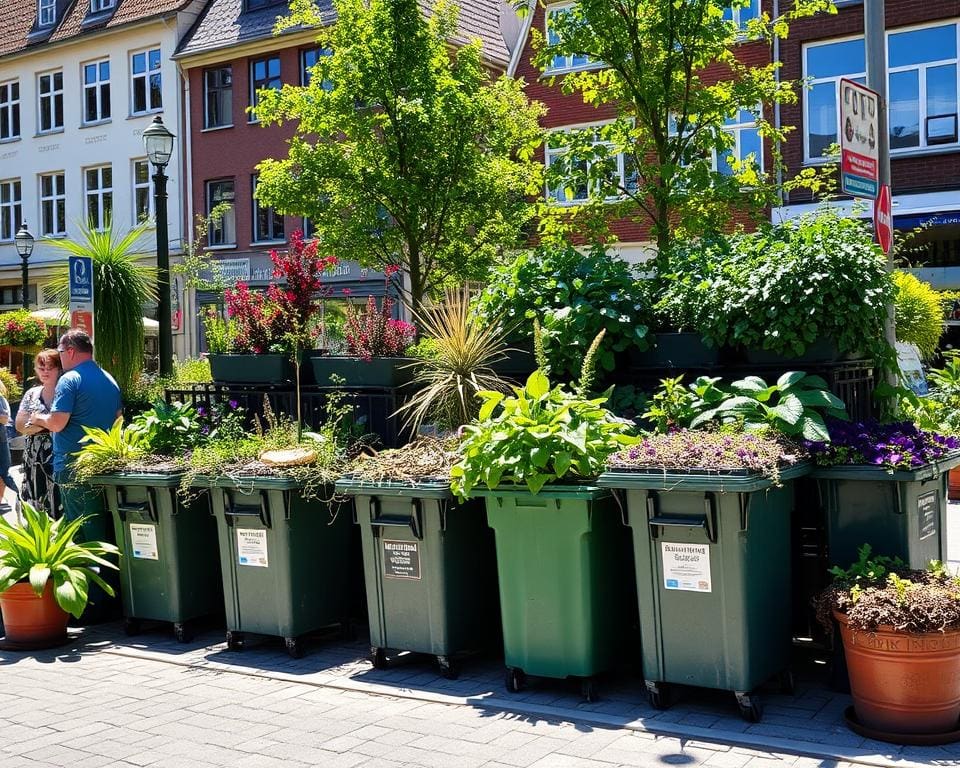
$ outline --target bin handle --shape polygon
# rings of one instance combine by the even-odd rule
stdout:
[[[655,492],[649,492],[647,498],[648,526],[649,524],[651,539],[659,538],[659,528],[669,527],[700,528],[705,530],[708,540],[712,544],[717,543],[717,523],[715,494],[711,491],[704,494],[704,507],[705,513],[702,518],[678,516],[661,515],[657,514],[657,496]]]
[[[230,497],[229,492],[225,489],[223,490],[224,502],[224,514],[228,525],[233,525],[233,519],[240,517],[250,517],[257,516],[265,528],[271,528],[270,518],[265,491],[261,490],[258,504],[240,504]]]
[[[411,513],[410,517],[394,516],[385,516],[380,514],[380,501],[378,496],[370,496],[369,508],[370,522],[374,530],[374,534],[377,535],[377,528],[384,527],[409,527],[414,537],[419,540],[423,540],[422,504],[420,499],[415,498],[411,500]]]
[[[128,514],[133,512],[140,513],[146,512],[150,519],[155,523],[159,522],[156,502],[155,497],[155,489],[152,487],[146,487],[147,495],[147,500],[142,502],[126,502],[126,490],[122,487],[117,487],[118,504],[117,509],[118,515],[122,521],[126,521]]]

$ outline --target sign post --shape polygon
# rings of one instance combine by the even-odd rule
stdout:
[[[874,203],[874,225],[875,239],[886,255],[890,254],[893,241],[892,208],[891,190],[889,184],[882,184],[877,198]]]
[[[94,334],[94,302],[93,279],[93,266],[91,257],[69,256],[69,306],[71,327],[83,329],[93,340]]]
[[[880,98],[876,92],[852,80],[840,79],[841,184],[842,192],[851,195],[876,199],[879,193],[879,149],[880,139],[879,126]]]

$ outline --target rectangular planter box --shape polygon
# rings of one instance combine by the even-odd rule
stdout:
[[[220,355],[210,354],[209,358],[212,378],[216,383],[239,384],[265,384],[280,385],[289,384],[295,381],[295,373],[293,365],[288,356],[280,354],[232,354]]]
[[[313,373],[313,379],[317,386],[332,386],[331,375],[343,378],[342,387],[359,387],[398,388],[412,380],[415,374],[416,358],[384,357],[375,357],[368,361],[357,358],[337,356],[318,356],[309,358]]]

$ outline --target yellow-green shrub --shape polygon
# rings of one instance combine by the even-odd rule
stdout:
[[[934,355],[943,331],[944,317],[940,294],[929,284],[906,272],[897,271],[892,275],[896,287],[895,308],[896,335],[898,340],[916,345],[922,358],[928,359]]]

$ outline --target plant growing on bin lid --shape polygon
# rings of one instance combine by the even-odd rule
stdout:
[[[892,472],[897,469],[913,469],[933,462],[960,448],[960,439],[920,428],[914,423],[905,421],[883,424],[873,421],[859,422],[831,422],[829,426],[832,441],[809,441],[804,444],[818,464],[828,466],[853,464],[868,465],[884,468]]]
[[[632,424],[616,417],[604,407],[610,392],[595,398],[586,397],[593,357],[602,335],[598,335],[584,361],[581,381],[576,392],[571,392],[560,385],[553,386],[542,370],[532,372],[523,388],[515,387],[513,397],[490,391],[478,393],[484,400],[477,422],[463,428],[466,436],[460,448],[461,459],[451,470],[451,489],[461,498],[469,497],[473,489],[481,484],[492,490],[502,483],[524,484],[533,493],[538,493],[545,484],[566,478],[581,480],[595,478],[603,471],[607,458],[616,451],[635,442]]]

